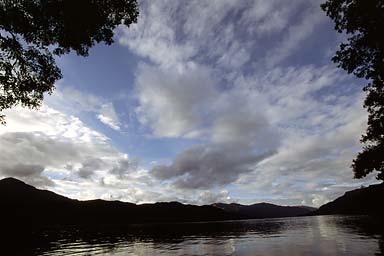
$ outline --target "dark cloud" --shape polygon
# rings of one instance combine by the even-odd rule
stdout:
[[[178,188],[194,189],[199,188],[207,188],[218,185],[225,185],[236,181],[241,174],[248,173],[253,171],[253,166],[262,160],[273,154],[275,152],[269,152],[261,154],[255,154],[243,148],[238,148],[227,145],[200,145],[189,149],[178,155],[170,165],[159,165],[154,167],[150,173],[160,180],[172,180],[173,185]]]
[[[118,176],[121,178],[131,171],[135,171],[137,168],[137,161],[126,159],[119,159],[117,163],[110,171],[110,173]]]
[[[44,170],[44,166],[31,164],[15,164],[13,165],[9,165],[11,166],[1,168],[0,173],[1,174],[6,177],[10,176],[11,177],[15,177],[20,179],[32,185],[42,187],[49,186],[53,186],[54,184],[51,180],[41,174]]]
[[[17,163],[39,163],[43,165],[47,165],[60,162],[70,162],[71,159],[77,159],[81,153],[75,144],[68,141],[56,140],[42,133],[29,133],[17,132],[15,133],[6,133],[0,136],[0,144],[3,146],[0,150],[2,154],[0,155],[1,165],[5,165]]]
[[[10,167],[3,168],[2,174],[6,175],[21,177],[26,177],[31,176],[40,175],[44,169],[44,166],[38,165],[18,164],[17,164]]]
[[[106,164],[101,159],[97,158],[89,158],[82,163],[82,167],[78,170],[78,173],[77,173],[79,177],[86,179],[90,178],[94,173],[96,171],[103,167]]]

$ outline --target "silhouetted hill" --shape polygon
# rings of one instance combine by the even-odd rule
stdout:
[[[314,211],[311,215],[319,215],[342,214],[363,214],[384,215],[384,206],[383,202],[384,190],[384,183],[371,186],[354,190],[347,192],[342,196],[333,201],[321,206],[318,210]]]
[[[235,219],[238,217],[212,206],[202,206],[186,205],[176,202],[147,204],[139,205],[117,201],[92,200],[86,201],[80,201],[67,198],[49,191],[37,189],[18,180],[13,178],[7,178],[0,181],[0,202],[1,208],[0,215],[0,219],[7,220],[5,224],[10,225],[17,225],[27,227],[32,226],[36,227],[47,226],[74,225],[121,225],[134,223],[155,222],[205,221]]]
[[[241,218],[267,218],[286,217],[290,217],[301,216],[309,213],[317,209],[315,208],[304,206],[282,206],[266,203],[261,203],[250,205],[244,205],[233,203],[229,204],[217,203],[212,205],[226,211],[230,213],[233,213],[237,215]]]
[[[219,204],[199,206],[182,204],[178,202],[164,202],[138,205],[119,201],[92,200],[84,201],[74,200],[54,193],[50,191],[38,189],[14,178],[7,178],[0,181],[0,202],[1,208],[0,215],[0,219],[6,220],[5,225],[13,226],[34,227],[72,225],[79,225],[90,226],[99,225],[121,225],[137,223],[160,222],[175,222],[208,221],[254,218],[290,217],[308,214],[313,208],[300,206],[280,206],[271,204],[263,203],[246,206],[238,204]]]
[[[40,190],[17,179],[13,178],[7,178],[0,180],[0,202],[3,204],[16,204],[31,205],[57,203],[66,203],[74,201],[66,197],[56,194],[53,192],[45,190]]]

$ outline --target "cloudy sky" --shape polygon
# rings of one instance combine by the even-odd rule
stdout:
[[[57,83],[54,95],[47,95],[40,111],[17,108],[6,112],[8,125],[0,127],[0,177],[13,176],[34,185],[77,199],[115,199],[137,203],[178,200],[185,203],[204,204],[216,202],[235,202],[250,204],[264,201],[286,205],[304,205],[318,206],[341,195],[346,191],[375,182],[373,175],[361,180],[354,180],[350,167],[352,159],[360,149],[359,138],[366,128],[367,115],[362,106],[364,81],[357,80],[336,67],[330,60],[338,45],[345,38],[334,31],[332,22],[320,9],[318,0],[249,0],[239,1],[225,0],[165,1],[140,1],[140,21],[129,28],[120,27],[115,30],[115,42],[112,46],[98,45],[91,49],[89,57],[85,58],[72,54],[56,59],[65,77]]]

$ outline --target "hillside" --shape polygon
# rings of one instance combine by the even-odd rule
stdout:
[[[317,210],[310,215],[319,215],[342,214],[363,214],[384,215],[384,206],[383,202],[384,188],[384,183],[371,186],[354,190],[346,192],[345,194],[337,199],[322,206]]]
[[[118,201],[93,200],[85,201],[74,200],[54,193],[50,191],[38,189],[14,178],[7,178],[0,180],[0,203],[2,211],[0,211],[0,218],[9,220],[6,224],[11,225],[34,226],[34,227],[49,226],[72,225],[122,225],[136,223],[169,222],[211,221],[241,219],[258,218],[291,217],[304,215],[313,211],[313,208],[301,206],[281,206],[265,203],[254,204],[252,205],[228,204],[216,203],[218,204],[200,206],[183,204],[178,202],[162,202],[151,204],[143,204],[139,205]]]
[[[8,224],[14,224],[31,226],[74,225],[121,225],[134,223],[155,222],[204,221],[234,219],[237,217],[213,206],[202,206],[186,205],[176,202],[148,204],[139,205],[117,201],[92,200],[86,201],[80,201],[67,198],[49,191],[37,189],[23,182],[13,178],[7,178],[0,181],[0,206],[1,204],[0,218],[9,220]]]

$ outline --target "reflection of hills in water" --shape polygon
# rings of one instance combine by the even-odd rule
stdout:
[[[95,253],[106,252],[110,253],[122,250],[126,253],[133,248],[136,250],[145,250],[145,248],[139,249],[142,246],[151,246],[157,244],[161,247],[175,247],[184,246],[184,242],[196,240],[201,241],[215,241],[212,246],[217,243],[222,244],[226,243],[225,241],[247,236],[247,234],[261,236],[259,237],[278,236],[285,229],[287,224],[283,220],[276,219],[263,222],[241,220],[237,221],[207,222],[183,223],[164,223],[134,224],[122,227],[112,226],[77,227],[55,228],[45,229],[41,231],[35,231],[29,234],[25,233],[17,238],[15,245],[12,241],[7,241],[7,237],[2,238],[7,242],[9,252],[20,248],[18,244],[29,245],[21,251],[27,255],[40,255],[46,252],[63,252],[67,253],[76,251],[86,253]]]
[[[119,228],[108,227],[52,229],[34,233],[32,237],[24,237],[29,243],[29,248],[15,254],[26,255],[58,255],[74,253],[81,255],[103,254],[118,255],[134,254],[139,255],[158,255],[162,253],[176,255],[233,255],[282,255],[288,251],[293,255],[366,255],[383,252],[383,235],[382,230],[383,224],[380,220],[365,216],[316,216],[308,217],[214,222],[159,224],[137,224]],[[16,252],[25,241],[20,238],[13,247],[9,246],[9,252]]]

